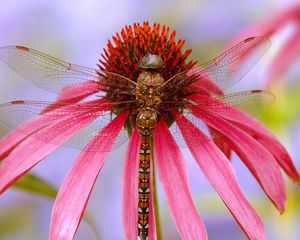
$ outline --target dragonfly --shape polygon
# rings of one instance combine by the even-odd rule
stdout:
[[[132,128],[137,128],[140,139],[138,186],[138,234],[137,239],[143,240],[148,239],[149,222],[149,204],[151,193],[150,179],[152,173],[150,169],[153,140],[153,134],[156,125],[160,118],[164,118],[168,124],[170,131],[181,147],[186,145],[174,120],[171,116],[174,110],[179,111],[201,129],[207,126],[194,116],[190,108],[195,107],[205,108],[209,105],[212,112],[214,106],[213,102],[225,104],[216,104],[217,110],[229,111],[232,106],[256,114],[274,101],[274,96],[266,90],[254,90],[225,94],[224,91],[239,82],[264,54],[270,46],[270,41],[264,36],[255,36],[244,40],[217,57],[203,64],[195,64],[191,69],[182,71],[168,79],[164,79],[160,71],[165,66],[160,56],[150,53],[144,56],[139,62],[140,73],[137,79],[130,79],[117,73],[85,67],[67,62],[29,48],[21,46],[9,46],[0,48],[0,59],[26,79],[43,89],[59,94],[58,101],[54,102],[27,100],[17,100],[6,103],[0,105],[0,121],[9,127],[17,130],[26,135],[30,135],[52,124],[57,124],[57,119],[62,119],[58,124],[66,124],[68,119],[79,119],[86,124],[82,128],[78,129],[73,126],[67,126],[72,136],[68,139],[59,139],[54,136],[39,134],[33,135],[45,142],[74,148],[83,149],[93,137],[99,134],[103,142],[112,137],[106,134],[101,135],[101,130],[117,116],[119,112],[125,111],[129,112],[127,124],[124,125],[113,146],[104,146],[105,144],[95,144],[89,147],[88,151],[111,151],[125,142],[132,132]],[[72,92],[72,86],[83,86],[92,85],[97,86],[94,92]],[[204,91],[205,94],[210,94],[210,98],[205,98],[201,101],[194,101],[187,98],[191,94]],[[206,88],[215,89],[213,93],[205,92]],[[219,137],[211,132],[211,138]],[[202,144],[202,141],[196,141],[192,144]],[[68,90],[71,95],[68,99]],[[64,97],[60,96],[63,91]]]

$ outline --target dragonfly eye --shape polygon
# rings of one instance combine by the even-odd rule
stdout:
[[[163,65],[163,61],[161,57],[157,55],[148,53],[148,54],[143,57],[139,63],[139,67],[142,69],[160,69]]]

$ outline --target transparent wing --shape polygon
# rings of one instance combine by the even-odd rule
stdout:
[[[271,44],[270,40],[268,38],[260,36],[248,38],[233,47],[216,58],[201,65],[196,65],[193,69],[182,72],[169,79],[165,84],[166,89],[176,84],[179,90],[182,87],[188,86],[193,83],[194,84],[204,87],[212,80],[220,89],[224,90],[232,86],[242,79],[247,73],[257,62],[269,48]]]
[[[126,88],[136,83],[127,78],[117,74],[109,72],[100,72],[102,71],[69,63],[35,50],[20,46],[9,46],[0,48],[0,59],[9,66],[26,79],[32,82],[39,87],[54,92],[59,93],[64,87],[89,81],[97,82],[101,85],[104,81],[109,82],[105,85],[120,85]]]
[[[267,91],[261,90],[253,90],[251,91],[246,91],[230,94],[220,97],[212,97],[201,99],[197,99],[192,101],[186,105],[186,110],[183,110],[182,115],[189,119],[194,125],[208,136],[210,140],[219,138],[222,135],[212,133],[204,122],[193,115],[191,111],[187,110],[192,106],[214,113],[222,115],[226,115],[228,118],[233,120],[237,118],[236,112],[236,108],[249,113],[252,115],[256,116],[263,111],[270,105],[275,102],[275,98],[273,94]],[[186,144],[176,123],[175,122],[171,125],[170,130],[176,140],[181,147],[187,147]],[[196,146],[203,143],[199,139],[195,139],[192,143]]]
[[[107,133],[102,135],[98,133],[111,121],[116,117],[107,109],[111,108],[111,103],[102,103],[96,101],[88,103],[76,104],[54,103],[42,101],[25,101],[21,100],[7,103],[0,105],[0,121],[11,129],[14,129],[22,134],[31,136],[39,140],[56,145],[63,145],[67,147],[74,148],[83,149],[88,142],[98,134],[105,141],[113,136],[111,136]],[[127,140],[128,136],[124,128],[122,129],[113,147],[116,148]],[[96,143],[89,151],[110,151],[111,149],[106,149],[100,142],[98,146]],[[49,111],[44,109],[55,109]]]
[[[189,104],[209,111],[218,113],[226,114],[230,116],[233,112],[232,109],[237,108],[250,114],[256,116],[265,110],[269,106],[274,103],[276,99],[274,95],[268,91],[262,90],[251,90],[249,91],[245,91],[229,94],[222,96],[210,97],[205,99],[201,99],[190,102]]]

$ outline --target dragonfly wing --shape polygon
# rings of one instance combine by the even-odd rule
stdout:
[[[201,120],[196,118],[192,113],[192,112],[186,109],[182,111],[180,116],[185,117],[194,124],[195,128],[199,129],[201,131],[208,136],[209,136],[209,130],[206,124]],[[170,125],[169,130],[176,141],[179,147],[183,148],[187,148],[188,146],[185,141],[177,122],[173,122],[171,126]],[[203,139],[199,139],[195,138],[194,140],[193,138],[192,144],[196,146],[200,145],[204,143]],[[190,132],[192,136],[190,137],[192,138],[194,133]]]
[[[199,108],[204,109],[213,113],[221,112],[223,114],[228,114],[229,117],[235,108],[237,108],[250,114],[253,116],[257,116],[258,115],[275,102],[276,98],[271,92],[263,90],[248,90],[250,91],[245,91],[229,94],[222,96],[198,98],[194,101],[194,100],[190,104]]]
[[[124,127],[120,131],[113,145],[108,149],[106,149],[105,143],[103,147],[103,142],[108,142],[113,136],[106,134],[99,134],[99,132],[104,127],[116,117],[116,115],[112,115],[111,112],[104,112],[102,115],[82,128],[82,129],[67,140],[63,145],[64,146],[71,148],[83,149],[96,135],[101,137],[101,142],[93,144],[93,146],[89,146],[89,151],[94,152],[110,151],[116,149],[127,141],[129,137],[128,133]]]
[[[180,73],[171,78],[166,82],[173,82],[183,87],[188,86],[193,83],[199,86],[204,87],[209,84],[210,85],[206,87],[211,87],[211,80],[220,89],[225,90],[232,86],[241,80],[247,73],[258,61],[270,47],[271,43],[269,39],[265,37],[260,36],[252,37],[246,39],[233,47],[219,56],[201,65],[197,65],[191,69]]]
[[[101,131],[115,116],[108,111],[111,106],[111,104],[107,102],[101,103],[101,100],[79,104],[58,103],[54,103],[42,101],[21,101],[15,101],[0,105],[0,121],[10,128],[14,129],[22,134],[27,135],[42,141],[56,145],[63,145],[72,148],[83,149],[87,143]],[[115,148],[127,140],[127,136],[124,129],[120,134],[114,146]],[[109,151],[112,149],[106,149],[99,147],[102,146],[99,142],[99,146],[95,145],[88,150],[91,151]],[[57,137],[63,131],[68,137],[66,138]],[[112,137],[107,135],[100,136],[103,141],[106,139]],[[50,111],[45,111],[45,109],[53,109]]]
[[[122,83],[126,86],[130,85],[134,82],[126,78],[117,74],[108,72],[103,72],[93,69],[69,63],[32,49],[20,46],[9,46],[0,48],[0,59],[9,66],[26,79],[32,82],[39,87],[54,92],[59,93],[64,87],[72,85],[84,83],[88,81],[98,82],[101,85],[105,79],[103,76],[109,77],[110,85],[115,85],[113,80],[117,79],[116,84]]]
[[[209,129],[205,122],[198,118],[194,116],[192,112],[189,108],[195,107],[212,113],[213,114],[226,115],[227,118],[234,120],[238,117],[236,114],[237,109],[245,111],[253,115],[257,115],[263,111],[275,101],[275,98],[273,94],[267,91],[261,90],[254,90],[250,91],[246,91],[230,94],[220,97],[203,97],[195,98],[187,105],[185,110],[183,110],[181,114],[194,124],[195,128],[199,129],[208,136],[210,140],[216,140],[224,135],[222,135]],[[187,146],[175,121],[169,128],[172,134],[178,143],[182,147],[187,147]],[[191,142],[196,146],[203,143],[203,139],[195,139]]]

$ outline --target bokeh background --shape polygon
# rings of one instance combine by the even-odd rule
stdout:
[[[217,55],[240,33],[250,26],[273,16],[299,1],[285,0],[268,0],[264,1],[254,0],[205,1],[189,0],[144,1],[134,0],[125,1],[117,0],[72,0],[58,1],[12,0],[8,1],[0,0],[0,46],[11,45],[23,45],[83,66],[94,67],[108,39],[125,25],[146,20],[163,24],[177,30],[178,37],[186,39],[186,48],[193,48],[191,58],[203,62]],[[76,236],[76,240],[123,239],[121,219],[121,194],[122,168],[126,148],[126,144],[111,153],[102,170],[87,207],[89,221],[83,220]],[[268,87],[277,97],[276,103],[259,116],[272,130],[286,147],[300,170],[300,51],[297,56],[281,75],[277,76]],[[10,189],[0,196],[0,240],[47,240],[53,199],[23,192],[15,189]],[[261,215],[266,225],[268,240],[293,240],[300,239],[300,188],[286,178],[288,197],[286,212],[281,216],[265,196],[256,182],[239,160],[234,155],[233,162],[240,183],[245,194]],[[186,160],[190,175],[190,182],[194,200],[205,223],[211,240],[240,240],[246,238],[237,224],[187,152],[183,150],[186,156]],[[0,102],[22,99],[54,100],[56,96],[40,89],[23,79],[4,64],[0,63]],[[31,171],[57,188],[61,184],[68,169],[79,152],[73,149],[59,148]],[[265,69],[269,67],[272,57],[291,32],[288,26],[271,38],[273,44],[271,50],[253,70],[238,84],[232,90],[263,88],[267,86]],[[163,239],[172,240],[180,239],[169,213],[161,188],[158,186],[159,203],[163,234]],[[7,130],[1,125],[0,136],[4,135]],[[95,235],[96,228],[99,236]]]

